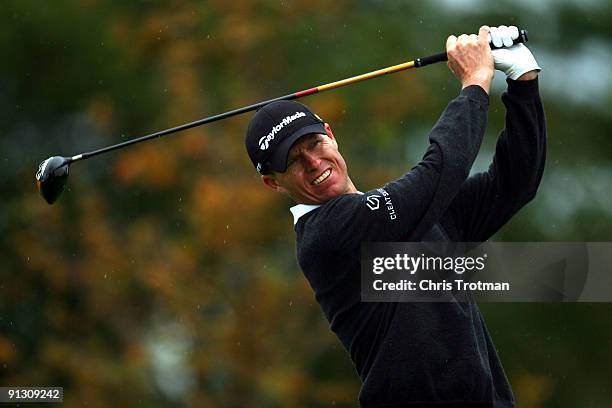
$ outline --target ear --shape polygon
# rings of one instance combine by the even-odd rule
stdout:
[[[328,123],[324,123],[324,126],[327,134],[333,141],[335,138],[332,131],[331,127]]]
[[[325,123],[324,125],[326,132],[327,136],[332,140],[334,145],[337,147],[337,142],[334,135],[333,134],[331,127],[328,123]]]
[[[265,174],[267,175],[262,175],[261,177],[263,184],[272,189],[278,192],[282,193],[286,193],[287,191],[279,182],[273,174]]]

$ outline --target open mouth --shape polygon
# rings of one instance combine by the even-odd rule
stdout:
[[[331,174],[332,171],[331,168],[329,168],[313,181],[312,182],[311,184],[314,185],[318,185],[328,178]]]

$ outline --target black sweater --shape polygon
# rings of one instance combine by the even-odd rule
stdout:
[[[369,241],[447,241],[480,242],[487,240],[535,195],[543,172],[546,148],[545,121],[536,81],[508,81],[508,90],[501,98],[507,109],[505,129],[499,135],[494,159],[488,171],[467,177],[481,145],[487,122],[488,96],[479,86],[466,87],[447,107],[429,135],[430,145],[421,161],[402,177],[383,186],[391,202],[392,210],[385,206],[373,211],[367,205],[369,196],[383,193],[380,189],[361,194],[342,194],[300,217],[296,224],[298,261],[335,333],[349,353],[363,384],[359,397],[362,407],[445,406],[514,407],[513,395],[480,311],[474,302],[424,303],[361,303],[360,298],[360,244]]]

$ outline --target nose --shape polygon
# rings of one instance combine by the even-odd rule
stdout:
[[[310,152],[303,152],[302,158],[304,162],[304,167],[308,172],[312,172],[317,170],[319,166],[320,162],[320,158],[317,155]]]

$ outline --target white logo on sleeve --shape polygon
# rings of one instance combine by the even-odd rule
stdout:
[[[281,131],[283,127],[288,125],[295,120],[302,117],[306,117],[306,113],[302,112],[296,112],[295,114],[284,117],[280,123],[272,127],[271,132],[261,138],[258,142],[261,150],[265,150],[269,148],[270,141],[274,139],[277,133]]]
[[[397,217],[391,198],[390,194],[385,190],[380,188],[376,190],[382,195],[373,194],[366,197],[366,205],[370,210],[374,211],[380,209],[381,198],[384,202],[384,205],[387,209],[389,216],[390,220],[395,220]]]
[[[380,196],[376,195],[369,195],[366,200],[366,204],[369,209],[373,211],[379,209],[380,205],[380,199],[379,201]]]

